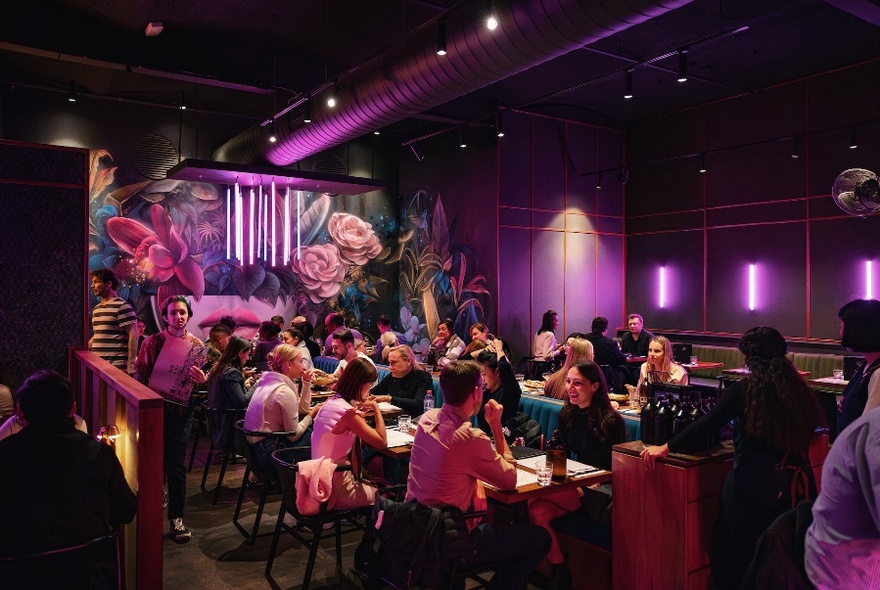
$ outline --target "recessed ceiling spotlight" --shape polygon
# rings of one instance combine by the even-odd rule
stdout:
[[[158,21],[154,21],[147,24],[145,30],[145,35],[148,37],[154,37],[159,35],[163,31],[164,27],[163,23]]]

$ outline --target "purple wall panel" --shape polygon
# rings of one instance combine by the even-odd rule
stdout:
[[[597,266],[596,270],[597,282],[597,292],[596,315],[607,317],[611,328],[609,332],[623,323],[623,302],[624,268],[622,263],[624,247],[624,240],[622,236],[605,236],[597,236]]]
[[[541,315],[549,309],[555,309],[559,313],[560,327],[557,338],[566,325],[566,319],[564,315],[566,295],[564,290],[565,284],[565,236],[564,232],[540,231],[532,231],[533,250],[532,263],[532,313],[533,333],[539,327]]]
[[[877,81],[880,77],[880,63],[876,61],[861,67],[846,69],[813,78],[809,81],[811,126],[815,131],[839,127],[845,127],[868,120],[880,119],[880,103],[876,91]],[[874,92],[870,91],[873,84]]]
[[[644,233],[677,231],[702,228],[704,221],[704,214],[702,210],[693,210],[686,212],[675,212],[657,215],[652,215],[644,217],[630,217],[626,219],[626,231],[627,235]]]
[[[806,160],[802,158],[795,159],[791,158],[793,140],[786,140],[730,150],[707,156],[707,196],[706,201],[708,207],[745,203],[763,202],[806,196]]]
[[[865,168],[880,173],[880,127],[880,122],[873,122],[857,126],[858,149],[849,149],[851,138],[851,128],[846,128],[817,134],[810,139],[810,186],[812,195],[830,194],[834,179],[844,170],[851,168]]]
[[[719,148],[725,149],[732,145],[739,145],[793,135],[800,133],[806,120],[807,106],[806,83],[801,83],[786,85],[746,95],[736,100],[715,102],[702,109],[705,113],[705,141],[704,148],[697,151],[709,151]],[[752,168],[743,168],[743,171],[753,172]]]
[[[566,135],[565,123],[550,119],[534,118],[534,167],[532,171],[533,185],[533,207],[561,210],[565,208]]]
[[[608,217],[600,216],[596,221],[597,230],[602,233],[612,233],[622,235],[624,230],[623,217]]]
[[[530,206],[531,190],[531,159],[532,133],[531,118],[515,113],[507,113],[504,119],[505,136],[498,144],[500,168],[499,181],[500,185],[501,203],[526,207]]]
[[[565,230],[565,214],[560,211],[547,211],[536,210],[532,212],[533,225],[535,228]]]
[[[593,215],[586,215],[578,213],[568,213],[566,216],[566,230],[569,232],[593,232],[597,231],[597,227],[598,219]]]
[[[623,155],[623,134],[614,130],[598,129],[599,141],[599,169],[604,170],[601,189],[598,193],[598,212],[607,215],[623,215],[623,183],[618,179],[624,164]]]
[[[508,226],[527,227],[531,226],[531,209],[500,207],[499,212],[499,224],[503,226],[508,225]]]
[[[496,333],[510,344],[515,359],[530,353],[531,333],[537,330],[537,326],[532,327],[531,298],[531,273],[530,230],[501,228],[499,232],[499,250],[501,254],[499,258],[498,321]]]
[[[837,312],[842,305],[853,299],[866,297],[866,261],[873,261],[872,270],[873,278],[872,297],[880,299],[880,216],[866,218],[850,217],[839,219],[816,221],[810,224],[811,257],[810,264],[811,306],[812,312],[811,337],[836,339],[839,335]]]
[[[767,325],[775,327],[786,336],[806,337],[805,309],[806,305],[806,223],[788,223],[765,226],[753,226],[712,230],[708,234],[707,314],[709,331],[741,333],[756,325]],[[748,307],[748,264],[756,264],[757,284],[756,310],[750,311]]]
[[[591,173],[600,168],[597,157],[597,130],[592,127],[574,124],[568,124],[568,150],[566,160],[568,198],[567,199],[567,210],[574,210],[590,213],[596,213],[596,177]]]
[[[632,174],[642,174],[641,163],[665,158],[672,154],[698,153],[706,149],[702,139],[704,132],[703,114],[698,110],[692,109],[641,122],[631,130],[627,129],[627,162],[632,168]]]
[[[806,216],[807,210],[806,199],[801,200],[774,203],[759,204],[711,209],[707,211],[706,223],[708,227],[796,220],[803,220]]]
[[[698,173],[699,163],[698,158],[687,158],[681,160],[651,164],[644,164],[633,163],[627,189],[627,216],[633,216],[672,211],[680,211],[701,208],[703,204],[703,175]]]
[[[589,332],[590,322],[595,315],[596,305],[596,259],[597,253],[596,238],[595,234],[574,233],[570,232],[565,235],[565,299],[564,322],[557,336],[560,341],[568,334],[574,331]]]

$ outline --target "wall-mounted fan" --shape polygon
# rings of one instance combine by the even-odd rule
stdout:
[[[877,175],[869,170],[858,168],[844,170],[835,180],[832,187],[832,197],[839,208],[848,214],[865,217],[880,210],[880,182]]]

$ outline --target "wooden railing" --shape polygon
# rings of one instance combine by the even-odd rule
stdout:
[[[124,577],[125,588],[147,590],[161,588],[163,581],[162,557],[164,524],[162,504],[163,458],[163,401],[160,396],[122,371],[82,347],[69,347],[69,376],[73,386],[78,412],[85,419],[92,434],[97,435],[102,425],[116,424],[121,434],[115,441],[116,453],[122,465],[127,481],[138,497],[138,515],[132,523],[122,528]]]

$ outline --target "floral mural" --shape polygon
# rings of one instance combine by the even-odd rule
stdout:
[[[392,249],[383,242],[400,243],[395,234],[398,228],[397,214],[379,216],[380,228],[346,211],[334,210],[336,202],[327,194],[303,193],[302,214],[298,216],[295,210],[290,214],[292,227],[298,229],[301,247],[292,246],[287,264],[283,264],[283,236],[267,246],[278,261],[274,266],[266,253],[251,265],[226,256],[226,187],[177,180],[149,181],[114,188],[116,169],[112,157],[106,150],[93,150],[90,160],[90,269],[110,268],[116,271],[121,281],[120,296],[131,300],[140,314],[169,294],[184,293],[193,297],[207,319],[216,311],[209,303],[214,297],[228,307],[230,295],[239,298],[243,307],[253,298],[272,309],[289,320],[295,315],[306,315],[314,324],[332,310],[344,313],[353,327],[359,325],[366,314],[378,316],[377,304],[383,297],[397,299],[399,293],[388,290],[389,278],[398,273],[399,261],[390,259]],[[284,218],[284,195],[268,194],[267,204],[278,218]]]

